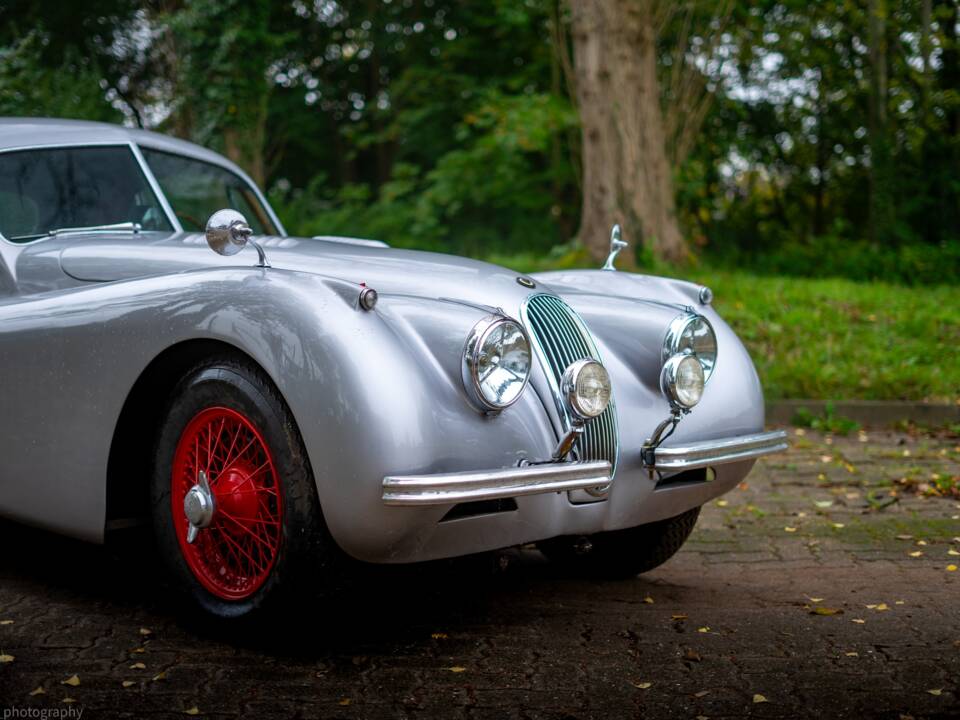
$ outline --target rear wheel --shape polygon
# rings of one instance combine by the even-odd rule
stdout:
[[[309,463],[291,414],[268,378],[253,364],[232,359],[211,360],[189,371],[175,389],[157,443],[151,495],[154,526],[159,548],[179,585],[206,610],[219,617],[236,618],[314,597],[324,588],[317,581],[326,565],[332,565],[338,551],[325,528]]]
[[[585,536],[563,536],[538,543],[538,547],[548,559],[573,567],[579,571],[611,578],[625,578],[649,571],[663,564],[678,552],[692,532],[700,512],[699,506],[675,517],[631,528]]]

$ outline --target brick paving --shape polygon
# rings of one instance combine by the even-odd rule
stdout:
[[[565,574],[529,548],[478,559],[376,572],[347,607],[324,611],[264,634],[249,630],[227,633],[174,606],[147,546],[136,541],[96,548],[10,525],[0,525],[0,654],[14,660],[0,663],[0,719],[12,708],[83,711],[83,717],[442,718],[819,717],[960,718],[960,571],[948,571],[960,554],[960,500],[904,492],[903,478],[914,485],[960,474],[960,439],[885,432],[836,437],[793,430],[790,453],[761,462],[744,485],[706,508],[686,549],[666,565],[636,580],[601,583]]]

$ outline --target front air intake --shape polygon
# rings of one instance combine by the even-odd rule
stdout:
[[[591,358],[602,362],[589,332],[579,316],[561,299],[553,295],[537,294],[529,297],[523,306],[522,317],[531,337],[534,350],[551,386],[551,390],[564,425],[563,432],[569,429],[571,421],[560,391],[560,382],[566,368],[576,360]],[[574,449],[575,457],[581,461],[608,460],[615,473],[618,456],[618,436],[614,401],[612,396],[607,409],[599,416],[588,422]]]

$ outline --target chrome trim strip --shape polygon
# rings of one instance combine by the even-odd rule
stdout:
[[[384,478],[382,497],[384,504],[390,506],[434,506],[481,500],[508,498],[527,495],[590,489],[610,485],[612,465],[606,461],[582,463],[545,464],[511,468],[430,475],[390,476]]]
[[[762,433],[718,439],[678,447],[660,446],[654,452],[654,462],[649,467],[661,471],[687,470],[752,459],[765,455],[784,451],[789,448],[786,431],[771,431]]]

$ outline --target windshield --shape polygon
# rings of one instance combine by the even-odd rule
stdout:
[[[0,154],[0,234],[12,242],[29,242],[59,229],[137,223],[144,230],[172,231],[171,226],[128,146],[105,146],[98,147],[56,148],[16,151]]]
[[[151,170],[184,229],[190,231],[204,231],[209,217],[218,210],[229,208],[242,213],[255,234],[278,235],[278,230],[252,187],[239,176],[222,167],[191,158],[141,147],[141,150]]]

